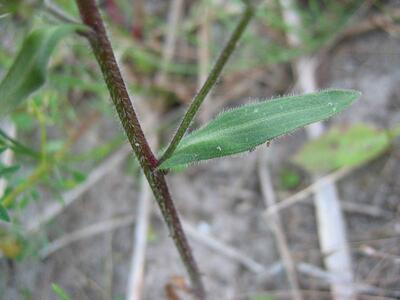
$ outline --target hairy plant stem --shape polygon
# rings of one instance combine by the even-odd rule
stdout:
[[[194,98],[179,126],[175,134],[161,158],[160,157],[159,164],[160,164],[170,157],[176,149],[192,122],[201,105],[216,82],[229,58],[232,54],[238,42],[250,21],[254,14],[254,9],[249,2],[245,1],[246,8],[242,15],[240,20],[220,54],[205,82]]]
[[[183,231],[179,217],[172,200],[163,173],[156,169],[158,162],[153,153],[144,135],[133,107],[114,55],[111,45],[108,39],[100,13],[96,5],[95,0],[76,0],[83,22],[91,28],[92,32],[88,37],[96,58],[99,64],[111,96],[129,141],[148,181],[156,199],[168,228],[182,259],[191,280],[193,290],[199,299],[205,299],[205,293],[200,274],[185,235]]]

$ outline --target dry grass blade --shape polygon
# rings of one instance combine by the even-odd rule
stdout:
[[[87,227],[73,232],[65,235],[62,237],[52,242],[40,251],[39,255],[43,260],[63,248],[75,242],[85,239],[87,239],[93,236],[106,232],[114,230],[121,227],[127,226],[133,223],[135,219],[135,215],[128,215],[126,216],[113,218],[109,220],[93,224]]]
[[[148,232],[151,210],[152,196],[151,189],[142,173],[140,180],[140,192],[138,201],[139,203],[137,214],[137,220],[135,228],[135,233],[133,241],[130,270],[127,284],[126,297],[127,300],[138,300],[142,299],[142,295],[144,280],[145,261],[146,255]],[[150,128],[150,125],[155,123],[157,118],[156,114],[152,112],[144,100],[140,98],[137,100],[141,102],[142,112],[146,117],[146,123],[145,121],[146,128]],[[147,136],[150,144],[155,150],[158,146],[158,138],[154,132],[148,132]]]
[[[210,52],[209,48],[210,40],[210,11],[209,4],[203,1],[200,5],[200,9],[201,13],[199,15],[200,19],[199,23],[198,38],[198,48],[197,52],[198,58],[198,88],[200,89],[205,82],[206,82],[210,64]],[[206,105],[199,113],[199,118],[203,124],[207,121],[207,118],[210,114],[211,105]],[[209,101],[211,96],[211,91],[206,97],[205,101]],[[209,102],[213,104],[213,101]]]
[[[226,257],[238,262],[245,267],[251,271],[255,273],[261,273],[265,271],[265,269],[263,265],[255,261],[247,255],[239,251],[231,246],[224,243],[215,238],[210,235],[206,235],[201,233],[194,227],[187,222],[183,221],[183,226],[189,237],[198,242],[205,245],[211,249],[221,254]]]
[[[343,212],[342,212],[335,183],[329,180],[324,180],[315,186],[314,194],[315,198],[314,202],[317,216],[319,239],[321,250],[324,256],[324,263],[329,273],[339,279],[331,284],[331,290],[333,294],[333,299],[338,300],[350,300],[355,298],[355,290],[352,288],[353,284],[353,274],[351,257],[347,240],[346,227]],[[317,90],[316,73],[317,62],[316,58],[302,57],[295,62],[293,67],[297,75],[298,87],[301,91],[307,93]],[[296,10],[296,3],[292,0],[280,0],[284,21],[291,28],[300,28],[302,24],[300,16]],[[324,127],[322,123],[316,123],[307,127],[307,133],[310,139],[315,138],[323,133]],[[301,46],[303,42],[297,32],[291,31],[286,35],[290,45],[295,46]]]
[[[277,212],[273,215],[270,215],[266,220],[270,225],[276,240],[277,244],[287,275],[291,289],[291,294],[293,299],[298,300],[304,299],[303,298],[300,291],[296,268],[293,260],[283,228],[280,216]],[[259,154],[258,174],[265,206],[268,207],[276,204],[276,197],[268,169],[268,164],[266,154],[260,151]]]
[[[135,228],[135,237],[133,241],[133,248],[131,262],[130,273],[128,279],[126,299],[129,300],[139,300],[142,298],[143,282],[144,272],[145,256],[147,245],[147,237],[151,207],[151,201],[152,197],[151,190],[143,175],[141,177],[141,188],[138,202],[139,202],[137,217],[137,222]]]
[[[356,35],[359,35],[380,28],[386,31],[391,32],[391,30],[396,28],[395,21],[400,19],[400,8],[395,9],[382,13],[377,13],[368,17],[364,20],[358,22],[345,30],[340,34],[339,38],[342,39],[350,38]]]
[[[41,226],[45,224],[60,214],[67,207],[77,200],[103,178],[107,175],[126,159],[131,152],[129,145],[125,145],[109,157],[92,171],[84,182],[73,189],[67,192],[62,195],[63,203],[55,202],[45,208],[41,214],[33,219],[29,220],[26,226],[28,232],[33,232],[39,230]]]
[[[163,47],[161,72],[158,75],[156,81],[159,85],[163,86],[167,84],[167,69],[168,65],[172,62],[175,50],[177,35],[178,26],[182,15],[183,5],[183,0],[173,0],[170,5],[168,20],[168,29],[166,37],[166,41],[164,47]]]
[[[308,197],[313,194],[317,186],[321,185],[321,183],[325,181],[329,181],[334,182],[344,177],[350,173],[355,169],[353,168],[344,168],[339,170],[320,178],[312,184],[300,191],[292,195],[276,204],[269,207],[266,212],[267,215],[273,214],[281,210],[289,207],[304,200]]]

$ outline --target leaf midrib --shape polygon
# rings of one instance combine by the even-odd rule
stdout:
[[[245,124],[241,123],[227,128],[221,129],[212,133],[206,134],[202,133],[198,133],[197,137],[192,138],[192,141],[186,143],[183,141],[182,146],[177,152],[182,150],[196,143],[206,142],[208,140],[217,138],[225,134],[238,129],[241,128],[245,130],[247,128],[260,123],[260,118],[246,122]],[[292,114],[297,114],[306,111],[310,111],[314,110],[319,109],[324,106],[321,104],[310,108],[301,109],[287,112],[280,112],[273,115],[269,117],[267,121],[273,121],[284,116],[288,116]],[[188,134],[187,139],[191,138]],[[339,111],[341,110],[337,110],[337,112]]]

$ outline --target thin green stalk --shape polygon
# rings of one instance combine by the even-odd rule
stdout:
[[[17,197],[21,194],[34,186],[42,180],[44,176],[48,173],[49,169],[49,165],[44,161],[43,162],[38,165],[38,166],[29,177],[25,181],[21,183],[11,191],[8,195],[4,197],[1,203],[4,207],[9,208],[14,202]]]
[[[251,4],[246,1],[246,8],[242,15],[240,20],[225,46],[221,52],[207,79],[199,91],[194,98],[174,136],[169,145],[160,159],[158,164],[160,164],[170,157],[176,149],[192,122],[201,105],[212,88],[215,84],[223,69],[223,68],[232,54],[238,42],[254,14],[254,10]]]
[[[88,37],[93,51],[100,67],[112,99],[130,143],[153,192],[169,230],[186,268],[192,283],[193,290],[198,299],[205,299],[205,293],[200,273],[185,235],[178,215],[168,189],[163,172],[156,170],[158,162],[148,144],[140,125],[133,107],[114,55],[113,50],[107,36],[101,16],[97,6],[94,0],[76,0],[83,21],[92,31]]]

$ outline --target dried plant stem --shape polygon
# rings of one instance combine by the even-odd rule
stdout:
[[[291,295],[293,300],[302,300],[303,298],[300,289],[295,263],[290,250],[289,249],[287,238],[284,231],[282,221],[279,212],[265,217],[268,222],[275,237],[280,255],[287,274],[287,276],[291,289]],[[268,159],[265,153],[260,152],[259,157],[258,172],[262,193],[266,207],[267,208],[276,204],[276,195],[272,183],[271,177],[268,168]]]
[[[108,39],[100,13],[96,5],[95,0],[76,0],[83,22],[91,28],[92,32],[89,36],[89,41],[99,64],[111,96],[129,141],[133,149],[154,194],[168,228],[183,261],[191,280],[194,292],[199,299],[205,299],[205,294],[204,289],[199,271],[184,233],[176,210],[172,200],[163,174],[156,169],[158,163],[144,135],[133,107],[114,55],[111,45]]]
[[[335,300],[353,300],[357,297],[353,285],[354,278],[352,266],[351,254],[347,239],[346,225],[338,194],[337,188],[334,182],[327,180],[321,182],[315,186],[314,193],[314,199],[320,248],[324,256],[324,262],[325,266],[329,272],[339,280],[331,283],[332,298]],[[316,78],[316,72],[318,61],[313,57],[301,57],[293,65],[294,70],[297,75],[299,89],[303,92],[307,93],[317,90],[318,86]],[[295,8],[295,1],[291,0],[280,0],[284,22],[292,28],[299,28],[302,26],[300,16]],[[315,123],[305,128],[310,139],[316,138],[322,134],[325,126],[321,123]],[[297,46],[304,44],[300,35],[294,31],[287,33],[287,38],[290,45]]]
[[[210,63],[210,35],[212,23],[212,18],[210,10],[210,4],[205,2],[201,2],[199,6],[200,13],[199,14],[199,27],[197,37],[198,45],[197,49],[198,69],[198,87],[201,88],[201,87],[207,79],[209,71]],[[210,110],[215,107],[210,105],[211,106],[204,106],[202,111],[199,114],[199,119],[202,124],[206,122],[211,114]],[[208,102],[214,100],[211,96],[211,91],[204,100]]]
[[[141,175],[140,178],[140,191],[138,197],[138,206],[132,250],[130,271],[129,273],[126,292],[126,300],[141,300],[143,296],[144,279],[146,258],[146,253],[148,238],[148,231],[150,224],[151,210],[153,198],[151,192],[151,187],[147,184],[145,176]],[[144,105],[146,102],[142,101],[140,106],[146,113],[146,119],[143,125],[146,128],[151,128],[150,125],[155,123],[159,116],[151,111],[148,106]],[[158,149],[158,143],[159,145],[158,136],[153,132],[148,132],[147,137],[149,143],[153,149]]]
[[[77,186],[73,189],[66,192],[61,195],[62,201],[54,201],[42,211],[39,215],[32,219],[29,219],[25,226],[27,231],[28,232],[33,233],[37,231],[44,225],[56,217],[64,211],[64,209],[68,207],[76,201],[81,198],[82,195],[89,190],[96,184],[124,161],[131,152],[129,145],[126,144],[113,154],[107,158],[92,170],[85,181]]]
[[[156,82],[161,86],[166,86],[168,83],[168,75],[167,71],[168,67],[171,63],[173,61],[177,38],[178,37],[177,33],[178,33],[179,24],[181,20],[183,10],[184,2],[183,0],[173,0],[170,4],[169,11],[167,32],[162,55],[161,72],[157,75]]]
[[[176,149],[181,140],[191,124],[201,105],[208,94],[216,82],[223,68],[236,47],[237,44],[243,33],[253,16],[254,10],[252,6],[247,2],[246,8],[239,22],[219,56],[210,73],[207,79],[200,90],[195,96],[173,138],[160,160],[159,163],[160,164],[170,157]]]
[[[340,169],[320,178],[316,181],[307,187],[300,191],[294,194],[274,205],[269,207],[266,212],[266,215],[272,215],[283,209],[287,208],[304,200],[308,197],[313,194],[316,188],[322,184],[322,182],[328,181],[335,182],[341,179],[356,169],[357,168],[350,168],[347,167]]]
[[[151,190],[143,176],[141,178],[141,186],[139,198],[139,204],[135,229],[135,236],[133,244],[133,249],[132,253],[131,264],[128,280],[126,295],[126,300],[138,300],[142,299],[142,292],[144,284],[144,276],[147,242],[147,238],[151,208]]]
[[[50,243],[38,253],[41,259],[45,259],[61,249],[73,243],[81,240],[85,240],[94,236],[99,235],[103,233],[110,232],[119,228],[127,226],[133,224],[136,218],[136,215],[128,215],[120,217],[116,217],[103,221],[90,225],[86,227],[67,234],[55,240]]]
[[[242,265],[242,266],[255,273],[261,274],[266,272],[267,270],[264,266],[250,257],[245,253],[240,252],[240,251],[232,246],[221,241],[217,238],[211,235],[202,233],[194,226],[184,220],[182,220],[183,225],[186,232],[190,239],[192,239],[202,244],[212,250]]]

